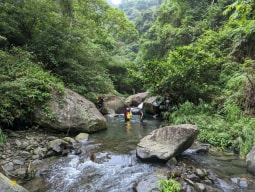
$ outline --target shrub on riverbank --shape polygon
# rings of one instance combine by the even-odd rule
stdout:
[[[175,180],[170,178],[171,179],[165,179],[167,180],[161,179],[159,180],[158,183],[160,190],[160,192],[177,192],[181,191],[181,184],[176,181]]]
[[[16,123],[32,123],[33,114],[38,103],[43,103],[51,98],[53,92],[60,94],[63,92],[63,85],[58,79],[54,77],[48,72],[43,71],[40,63],[34,63],[31,53],[22,50],[17,48],[14,48],[8,52],[0,50],[0,82],[1,80],[0,89],[0,104],[1,108],[0,113],[0,125],[5,126],[12,126]]]
[[[1,127],[0,129],[0,145],[1,147],[4,143],[6,139],[5,135],[3,133]]]
[[[243,159],[252,147],[255,141],[255,134],[253,130],[253,126],[255,122],[255,118],[249,117],[243,114],[237,110],[229,110],[228,115],[233,117],[231,119],[227,118],[216,111],[213,111],[211,106],[202,102],[198,105],[193,105],[195,104],[188,102],[183,103],[185,104],[180,105],[178,110],[170,114],[170,124],[176,124],[189,123],[197,125],[200,130],[200,133],[197,139],[202,142],[206,142],[216,147],[219,147],[223,149],[231,149],[240,152],[240,157]],[[232,108],[236,108],[233,105]]]

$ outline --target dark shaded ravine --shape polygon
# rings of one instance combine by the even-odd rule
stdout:
[[[136,158],[135,150],[136,146],[140,139],[156,128],[160,127],[160,122],[154,119],[146,119],[141,126],[138,116],[133,116],[130,122],[124,122],[124,118],[120,116],[108,119],[108,130],[90,135],[89,141],[81,145],[81,154],[77,155],[70,155],[66,157],[62,157],[57,160],[46,170],[41,172],[50,187],[46,192],[59,192],[57,191],[67,192],[133,192],[137,182],[144,177],[153,173],[160,173],[167,169],[165,165],[145,163]],[[238,191],[246,192],[255,189],[254,178],[246,172],[244,161],[238,159],[238,156],[225,156],[217,152],[218,156],[214,156],[207,154],[201,154],[193,153],[193,149],[189,149],[182,155],[182,161],[187,164],[191,164],[213,170],[221,179],[220,184],[224,192]],[[244,186],[239,190],[240,183],[244,179],[248,180],[249,186]],[[236,181],[239,187],[236,187]]]

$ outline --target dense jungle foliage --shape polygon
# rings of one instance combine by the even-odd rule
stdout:
[[[0,104],[0,127],[9,126],[14,127],[17,122],[30,123],[35,107],[38,102],[42,103],[51,97],[52,92],[62,93],[65,86],[93,101],[96,95],[110,93],[127,95],[147,90],[153,95],[157,95],[161,106],[161,114],[163,118],[168,120],[170,124],[189,123],[195,124],[200,128],[199,141],[206,142],[223,149],[227,148],[240,152],[240,156],[244,157],[255,143],[254,118],[255,110],[255,84],[254,69],[255,49],[254,45],[255,39],[255,2],[248,0],[125,0],[117,7],[107,4],[112,0],[88,0],[84,1],[74,0],[2,0],[0,4]],[[0,142],[4,141],[4,136],[0,130]]]

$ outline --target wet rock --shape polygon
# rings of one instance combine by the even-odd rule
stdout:
[[[180,177],[182,176],[182,173],[180,169],[176,168],[175,168],[170,172],[168,174],[168,178],[175,177],[173,178]]]
[[[184,187],[183,186],[183,191],[188,192],[196,192],[194,188],[194,187],[188,185]]]
[[[210,185],[212,184],[212,181],[208,179],[205,179],[204,182],[205,184]]]
[[[36,159],[32,162],[34,165],[42,163],[44,161],[37,159]]]
[[[46,138],[50,141],[58,139],[58,137],[54,136],[49,136]]]
[[[194,182],[199,182],[200,180],[200,179],[196,174],[192,173],[192,174],[187,175],[187,179],[188,179]]]
[[[159,111],[159,105],[157,101],[157,97],[155,96],[147,98],[146,98],[144,102],[143,103],[143,107],[145,111],[149,114],[150,114],[154,115],[159,113],[160,109]]]
[[[13,152],[10,150],[6,150],[6,154],[7,153],[9,154]]]
[[[145,100],[148,95],[148,92],[144,92],[142,93],[138,93],[134,95],[131,95],[125,99],[125,102],[127,106],[134,106],[136,107]]]
[[[57,154],[52,150],[48,150],[50,151],[47,151],[46,155],[47,157],[54,156]]]
[[[250,152],[247,154],[246,159],[246,163],[248,172],[252,174],[253,175],[255,175],[255,145],[254,145]]]
[[[16,174],[14,175],[25,176],[26,172],[26,168],[18,168],[20,169],[16,169],[14,173]]]
[[[223,190],[219,189],[206,185],[205,184],[206,189],[206,192],[223,192]]]
[[[194,182],[192,181],[192,177],[191,179],[187,178],[184,179],[189,185],[194,186]],[[197,181],[197,176],[196,179]],[[193,174],[193,176],[194,176],[194,175]]]
[[[12,164],[5,165],[4,168],[6,171],[10,171],[14,170],[13,164],[11,163]]]
[[[158,180],[162,179],[160,178],[156,175],[150,175],[144,178],[140,181],[138,183],[136,187],[135,186],[136,192],[143,192],[147,191],[154,192],[160,192],[160,191],[157,184]]]
[[[109,114],[123,113],[125,109],[125,106],[126,108],[125,102],[123,97],[121,97],[114,95],[106,95],[104,98],[104,103],[103,107],[102,112],[104,115]]]
[[[137,146],[136,151],[137,156],[142,159],[150,161],[155,159],[167,161],[173,157],[179,155],[188,148],[192,145],[197,136],[199,132],[199,131],[195,125],[187,124],[182,124],[184,125],[165,126],[167,127],[160,128],[153,131],[142,139]]]
[[[59,153],[58,153],[52,149],[48,149],[48,144],[52,141],[56,140],[57,136],[46,135],[43,133],[36,131],[35,132],[31,131],[19,131],[18,134],[12,134],[19,137],[12,136],[14,137],[7,137],[8,141],[3,147],[0,147],[0,171],[4,174],[8,176],[12,176],[14,178],[19,180],[19,182],[25,183],[32,179],[35,175],[40,164],[47,161],[47,157],[58,155],[66,155],[70,153],[73,148],[73,146],[71,142],[64,141],[59,143],[61,149]],[[69,139],[75,141],[72,137]],[[0,182],[0,190],[1,188],[1,180]],[[56,148],[52,146],[55,150],[57,147]]]
[[[176,165],[178,163],[175,157],[174,157],[169,160],[168,161],[166,164],[168,165],[166,166],[170,166],[168,167]]]
[[[19,154],[19,156],[23,157],[27,157],[31,155],[28,151],[20,151]]]
[[[25,149],[29,146],[29,142],[27,141],[23,141],[21,146],[19,146],[23,149]]]
[[[70,137],[64,137],[63,140],[70,143],[76,143],[76,140]]]
[[[16,165],[24,165],[24,161],[18,160],[20,159],[17,159],[13,160],[13,163]]]
[[[76,141],[80,142],[84,142],[88,141],[89,135],[90,134],[85,133],[82,133],[78,134],[75,138]]]
[[[217,176],[213,174],[209,174],[208,177],[209,180],[212,181],[213,184],[216,180],[217,182]]]
[[[1,157],[2,159],[6,159],[8,157],[6,155],[2,155]]]
[[[6,177],[1,173],[0,174],[0,191],[3,192],[30,192],[23,187],[17,184],[16,181],[13,181]]]
[[[71,151],[70,149],[63,149],[61,155],[64,156],[68,155]]]
[[[40,155],[32,155],[31,158],[32,160],[36,160],[40,158]]]
[[[60,153],[69,146],[69,143],[61,139],[55,139],[57,140],[53,140],[49,142],[49,144],[48,149],[52,149],[54,151],[58,153]]]
[[[20,140],[15,140],[15,143],[19,148],[22,144]]]
[[[198,178],[204,179],[206,175],[207,175],[206,170],[202,169],[204,170],[198,169],[196,169],[196,175],[200,177]]]
[[[38,147],[36,148],[35,148],[33,152],[35,155],[39,155],[40,157],[44,157],[46,152],[47,152],[47,148],[44,148]]]
[[[44,181],[45,180],[39,177],[37,177],[33,179],[32,183],[31,185],[28,181],[24,186],[26,189],[26,185],[29,189],[29,192],[44,192],[48,190],[49,188],[49,184]]]
[[[194,187],[197,192],[205,192],[206,191],[206,187],[202,184],[200,183],[196,183],[195,182]]]

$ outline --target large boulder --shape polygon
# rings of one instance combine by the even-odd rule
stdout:
[[[143,107],[146,112],[153,115],[158,114],[160,112],[159,107],[159,102],[158,104],[156,96],[154,96],[146,98],[144,102],[143,103]]]
[[[141,140],[137,146],[136,151],[137,156],[143,160],[148,160],[148,161],[152,160],[156,160],[167,161],[176,156],[180,155],[180,154],[191,146],[195,140],[199,132],[199,131],[195,125],[187,124],[183,124],[181,125],[168,126],[161,128],[157,129],[153,131],[142,139]]]
[[[130,96],[126,98],[125,102],[127,106],[132,106],[136,107],[145,100],[148,95],[148,92],[141,92],[143,93],[138,93],[134,95],[130,95]]]
[[[29,192],[29,191],[16,183],[16,181],[13,181],[6,177],[1,173],[0,174],[0,191],[3,192]]]
[[[125,107],[126,107],[124,98],[114,95],[109,95],[104,97],[104,102],[102,112],[104,114],[108,114],[123,113],[125,109]]]
[[[252,174],[253,175],[255,175],[255,145],[254,145],[250,152],[247,154],[246,159],[247,168],[248,172]]]
[[[102,130],[107,129],[106,119],[98,110],[92,102],[86,99],[80,95],[68,89],[65,89],[65,93],[63,97],[57,96],[59,95],[54,95],[52,99],[47,103],[43,106],[38,106],[35,115],[35,122],[44,127],[50,130],[61,132],[74,132],[72,133],[87,132],[87,133],[96,132]],[[47,108],[47,111],[44,109]]]

